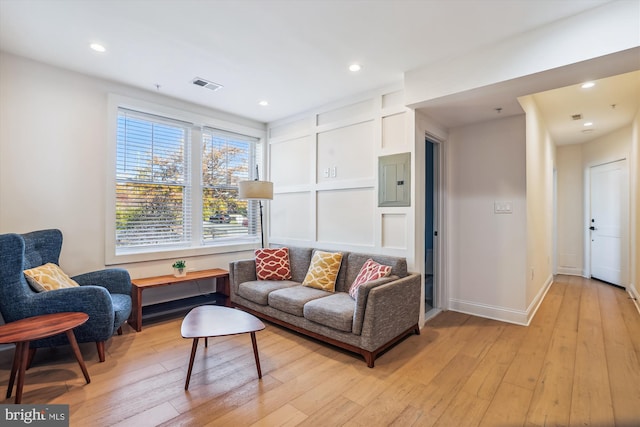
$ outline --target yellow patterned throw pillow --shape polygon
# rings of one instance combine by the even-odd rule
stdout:
[[[32,288],[37,292],[41,292],[65,288],[77,287],[79,284],[73,280],[67,275],[55,264],[51,263],[47,263],[47,264],[31,269],[23,271],[27,280]]]
[[[342,257],[342,252],[332,253],[320,251],[316,251],[313,256],[308,270],[303,282],[302,285],[331,292],[335,292],[335,282],[340,268]]]

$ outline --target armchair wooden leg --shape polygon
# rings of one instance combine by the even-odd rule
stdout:
[[[99,341],[101,342],[96,342],[99,358],[100,363],[105,361],[105,342],[103,341]]]
[[[120,335],[124,334],[123,333],[122,327],[120,326],[117,330],[117,334]]]

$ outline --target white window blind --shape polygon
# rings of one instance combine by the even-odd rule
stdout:
[[[256,203],[244,200],[238,200],[238,183],[244,180],[253,179],[257,156],[256,150],[258,139],[243,135],[204,127],[203,132],[202,157],[202,202],[203,234],[202,239],[205,244],[213,244],[230,239],[251,236],[256,236],[259,231],[257,224],[258,215]]]
[[[118,111],[117,130],[116,199],[116,253],[132,249],[151,246],[188,244],[191,239],[191,207],[190,150],[191,128],[190,124],[166,118],[120,108]]]

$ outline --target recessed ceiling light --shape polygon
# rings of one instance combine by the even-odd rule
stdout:
[[[349,70],[352,72],[357,72],[361,70],[361,66],[359,64],[355,63],[349,66]]]
[[[587,82],[583,84],[582,83],[581,88],[586,89],[596,86],[594,82]]]
[[[106,51],[106,48],[102,45],[98,43],[91,43],[90,46],[91,49],[97,52],[98,52],[102,53]]]
[[[583,126],[588,127],[593,125],[593,123],[591,122],[585,122],[583,125]]]
[[[269,104],[267,100],[262,100],[257,103],[261,106],[268,106]]]

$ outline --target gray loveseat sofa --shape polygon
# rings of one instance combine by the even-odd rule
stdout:
[[[288,247],[293,279],[281,281],[257,281],[255,259],[230,262],[230,298],[233,305],[264,319],[342,348],[362,355],[370,368],[374,367],[375,357],[407,335],[420,332],[418,324],[421,298],[419,274],[409,273],[405,259],[400,257],[344,252],[340,269],[336,281],[336,288],[334,293],[301,285],[309,267],[315,249]],[[392,266],[391,276],[360,285],[356,301],[348,293],[349,288],[358,274],[362,266],[370,258],[378,263]]]

